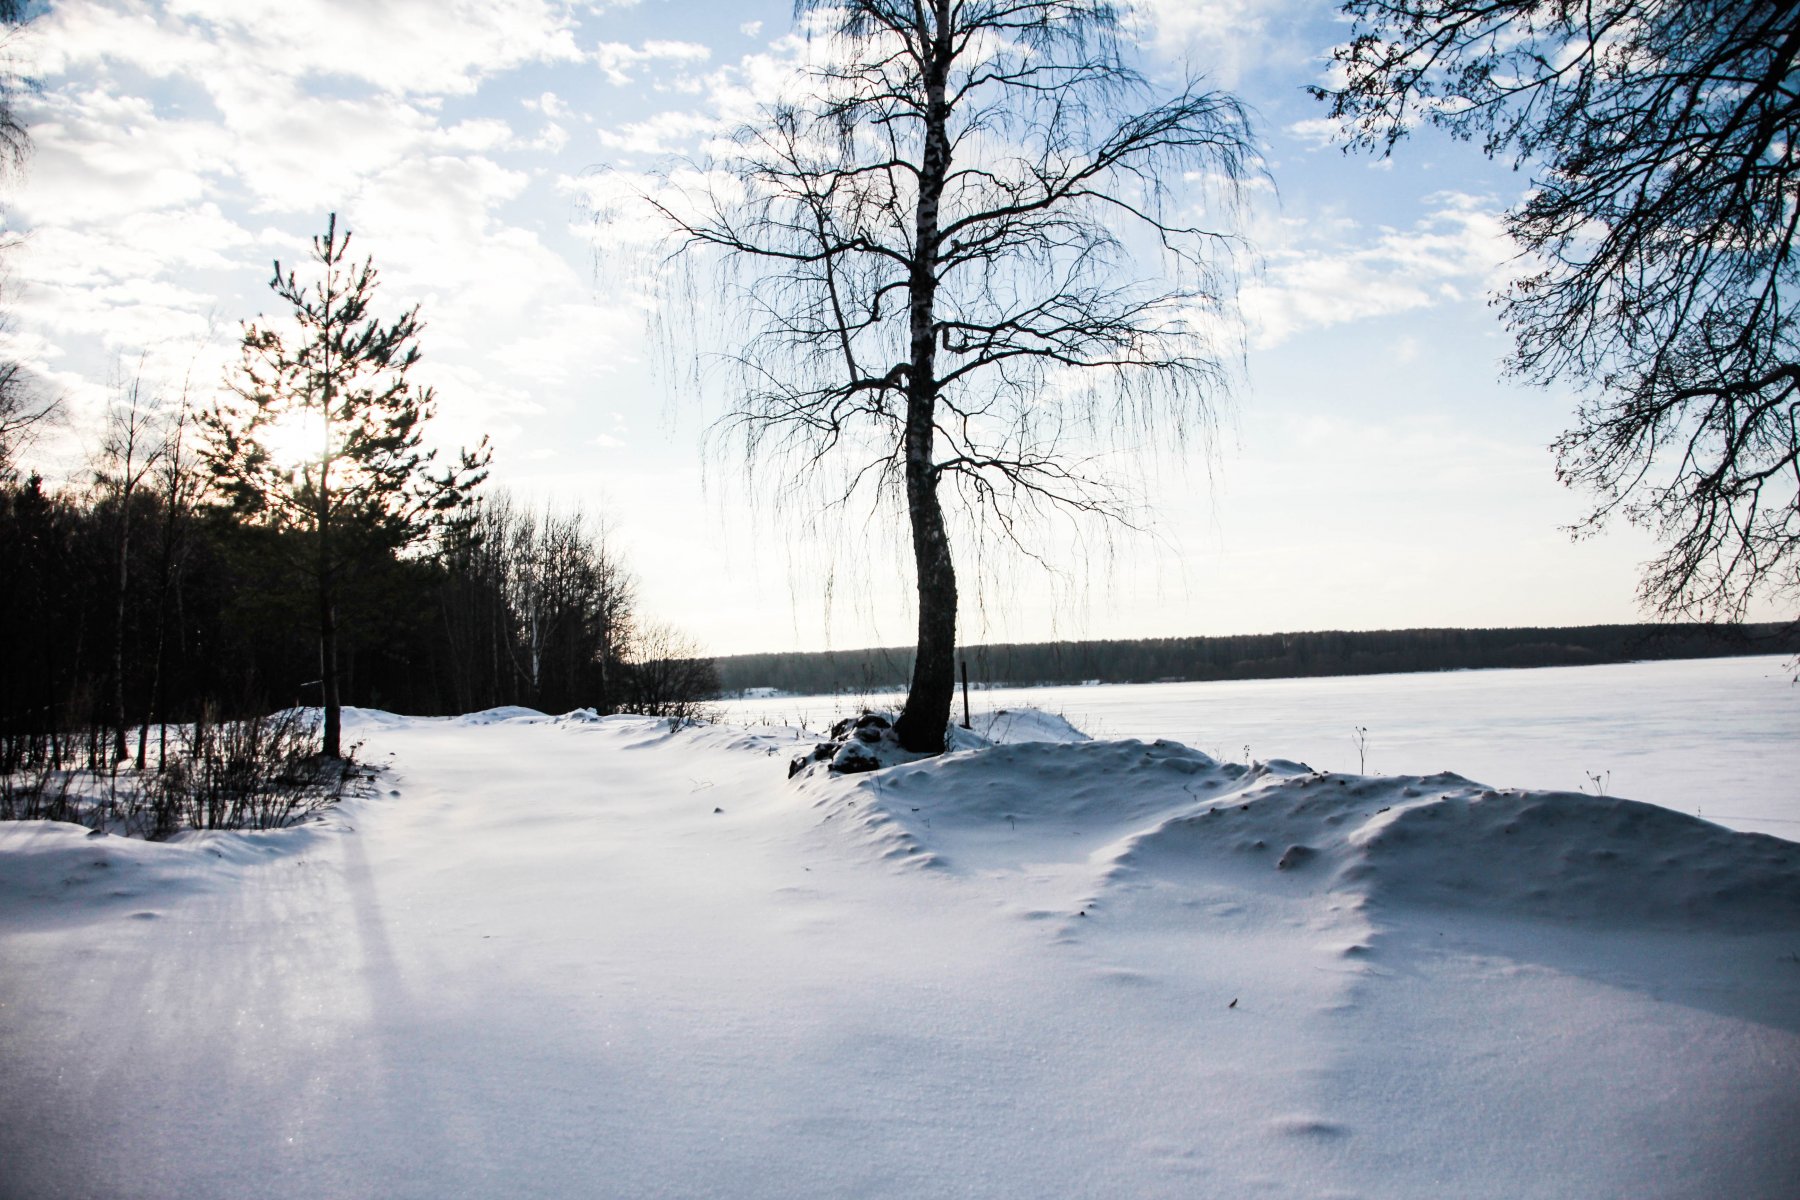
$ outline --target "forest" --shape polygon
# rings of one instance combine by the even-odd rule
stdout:
[[[0,622],[15,632],[0,644],[0,766],[10,770],[38,756],[104,758],[109,737],[141,766],[167,750],[169,727],[199,718],[259,715],[279,706],[320,704],[319,642],[294,543],[306,535],[242,521],[226,507],[197,500],[172,459],[124,496],[106,471],[92,488],[50,489],[38,475],[0,484],[0,560],[7,564],[6,586],[0,590]],[[424,554],[370,554],[349,571],[339,598],[344,703],[421,714],[466,712],[507,703],[565,710],[670,712],[713,690],[710,664],[685,650],[678,636],[637,614],[631,577],[591,519],[531,509],[497,492],[477,500]]]
[[[437,397],[409,375],[420,359],[418,306],[378,318],[373,259],[355,260],[333,213],[301,272],[276,261],[271,285],[286,318],[245,323],[239,364],[205,403],[133,380],[117,388],[85,467],[59,489],[20,465],[36,434],[59,416],[57,405],[14,374],[0,377],[0,622],[12,635],[0,644],[0,814],[59,815],[72,767],[115,783],[125,763],[139,775],[130,800],[177,782],[182,799],[152,806],[151,830],[221,820],[183,773],[229,774],[234,764],[299,777],[315,759],[349,763],[356,749],[341,744],[344,705],[435,715],[508,705],[686,717],[717,688],[712,668],[674,632],[637,613],[631,575],[584,514],[527,506],[488,486],[487,443],[440,458],[424,439]],[[317,729],[267,723],[271,710],[319,709]],[[207,731],[220,731],[247,744],[215,745]]]
[[[972,686],[1021,686],[1096,682],[1134,683],[1372,674],[1463,669],[1581,665],[1649,659],[1800,653],[1800,629],[1791,623],[1741,624],[1670,623],[1548,628],[1436,629],[1292,632],[1233,636],[975,645],[962,651]],[[761,687],[798,694],[839,693],[870,695],[901,690],[912,666],[910,649],[895,647],[799,654],[751,654],[716,659],[720,686],[729,695]]]

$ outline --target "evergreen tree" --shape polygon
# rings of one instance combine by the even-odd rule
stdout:
[[[334,213],[323,236],[313,238],[314,279],[303,284],[276,261],[270,286],[290,310],[291,326],[247,323],[242,340],[242,363],[228,396],[203,417],[206,461],[220,495],[244,518],[305,536],[282,541],[300,549],[296,566],[311,590],[316,608],[324,712],[323,751],[341,757],[340,600],[348,572],[371,559],[396,554],[428,537],[484,478],[489,455],[485,442],[450,465],[437,466],[435,451],[422,449],[423,429],[436,408],[432,389],[415,385],[408,375],[419,359],[417,306],[385,324],[371,313],[378,277],[369,258],[358,264],[349,261],[350,233],[338,235]]]

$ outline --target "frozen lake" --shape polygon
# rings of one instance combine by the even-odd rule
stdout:
[[[1224,682],[991,689],[970,693],[975,712],[1029,706],[1056,712],[1095,737],[1175,740],[1224,759],[1288,757],[1325,771],[1359,771],[1355,727],[1366,727],[1366,772],[1384,774],[1428,774],[1446,769],[1491,786],[1594,791],[1656,803],[1736,828],[1800,840],[1800,689],[1785,655],[1574,667]],[[724,706],[729,720],[822,726],[860,704],[854,696],[814,696],[731,701]]]

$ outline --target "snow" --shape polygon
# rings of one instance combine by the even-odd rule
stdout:
[[[1753,656],[1741,658],[1633,663],[1597,666],[1254,681],[991,689],[971,694],[974,723],[993,710],[1035,708],[1056,714],[1093,736],[1173,739],[1223,758],[1283,756],[1335,771],[1429,774],[1448,769],[1493,785],[1623,794],[1741,829],[1800,839],[1800,688],[1791,656]],[[830,722],[855,699],[826,696],[732,702],[724,706],[726,718],[744,723]],[[1355,727],[1367,729],[1366,756],[1358,756]]]
[[[971,728],[993,743],[1045,742],[1064,743],[1088,741],[1090,737],[1059,714],[1046,712],[1036,708],[1026,707],[1014,709],[999,708],[984,712],[971,720]]]
[[[849,776],[787,766],[818,740],[810,733],[509,709],[442,721],[350,712],[346,731],[384,771],[368,790],[306,827],[147,844],[42,822],[0,825],[0,1192],[12,1197],[860,1196],[1793,1197],[1800,1173],[1800,845],[1620,798],[1491,787],[1453,775],[1348,776],[1278,759],[1233,764],[1170,741],[1086,739],[1063,719],[1008,707],[965,736],[954,753]]]

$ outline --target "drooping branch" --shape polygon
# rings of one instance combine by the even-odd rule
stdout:
[[[1575,426],[1555,443],[1560,478],[1595,495],[1589,530],[1615,513],[1657,531],[1667,547],[1642,580],[1644,602],[1667,614],[1738,617],[1757,596],[1800,602],[1800,490],[1793,479],[1792,378],[1800,359],[1793,299],[1800,277],[1794,238],[1800,226],[1800,8],[1780,0],[1350,0],[1358,35],[1336,53],[1346,81],[1338,91],[1317,90],[1349,125],[1350,144],[1386,152],[1421,123],[1438,126],[1534,170],[1534,187],[1505,218],[1530,267],[1499,300],[1515,344],[1511,371],[1535,383],[1570,382],[1588,392]]]
[[[801,0],[796,11],[823,51],[787,97],[731,137],[728,151],[674,165],[651,182],[644,199],[669,230],[677,265],[717,267],[715,291],[732,314],[734,401],[717,429],[752,458],[778,454],[800,474],[837,469],[831,502],[845,505],[865,487],[890,489],[909,514],[920,597],[920,661],[947,671],[957,596],[938,484],[945,479],[1009,538],[1021,513],[1053,509],[1110,519],[1127,516],[1119,481],[1100,468],[1096,445],[1161,424],[1172,437],[1189,421],[1209,425],[1227,377],[1238,244],[1233,233],[1239,188],[1258,165],[1243,111],[1233,98],[1193,83],[1172,99],[1144,105],[1149,89],[1121,58],[1115,8],[1086,0]],[[920,699],[943,682],[917,674],[900,735],[926,749],[942,745],[942,712]],[[1218,182],[1209,195],[1169,183],[1198,177]]]

